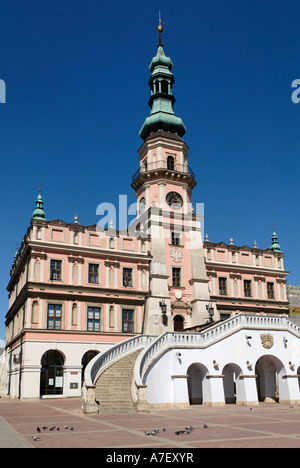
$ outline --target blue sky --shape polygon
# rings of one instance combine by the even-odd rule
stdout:
[[[17,243],[21,243],[29,225],[38,191],[37,184],[41,182],[47,220],[58,218],[71,223],[76,212],[82,224],[93,224],[99,221],[96,211],[98,204],[104,202],[118,203],[119,194],[127,194],[129,203],[135,202],[135,194],[130,186],[132,174],[138,169],[138,149],[142,143],[138,133],[149,112],[149,64],[156,51],[158,12],[160,8],[164,26],[165,53],[173,60],[175,114],[181,117],[187,128],[185,140],[189,147],[189,161],[198,182],[193,194],[193,203],[205,203],[205,229],[211,241],[228,241],[232,235],[235,244],[252,246],[255,239],[259,248],[270,247],[273,222],[285,257],[285,268],[290,271],[289,283],[300,285],[299,220],[299,139],[300,105],[292,102],[292,81],[300,78],[299,26],[300,16],[300,0],[185,0],[151,0],[84,0],[11,0],[0,4],[0,78],[6,82],[6,104],[0,104],[1,209],[2,219],[0,232],[2,249],[0,273],[0,339],[5,335],[4,319],[8,306],[7,282]]]

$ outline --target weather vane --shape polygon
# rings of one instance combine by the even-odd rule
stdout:
[[[40,183],[38,184],[39,192],[40,193],[41,192],[42,184]]]
[[[161,13],[159,9],[159,26],[158,24],[157,30],[159,34],[158,45],[163,45],[164,41],[163,41],[161,36],[163,31],[163,25],[165,25],[166,24],[162,21],[161,17]]]

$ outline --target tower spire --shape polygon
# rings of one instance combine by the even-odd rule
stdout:
[[[175,80],[172,73],[173,64],[170,58],[166,56],[164,52],[162,35],[164,22],[162,21],[159,12],[159,23],[157,30],[159,37],[157,43],[158,47],[156,56],[152,60],[149,67],[151,74],[148,84],[151,90],[151,96],[148,103],[151,109],[150,116],[147,117],[139,133],[144,142],[150,134],[161,130],[167,132],[179,135],[181,138],[186,132],[186,128],[181,119],[175,115],[173,108],[175,101],[172,91],[172,87]]]
[[[38,183],[39,193],[36,202],[36,207],[31,218],[41,220],[45,220],[45,213],[43,209],[43,205],[44,203],[42,199],[41,190],[42,184]]]
[[[277,235],[275,231],[275,226],[273,223],[273,231],[272,240],[272,244],[270,248],[270,250],[274,251],[275,252],[281,252],[280,245],[278,243],[278,239]]]

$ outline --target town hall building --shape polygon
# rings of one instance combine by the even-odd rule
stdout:
[[[254,246],[236,246],[233,241],[215,243],[202,236],[203,217],[196,210],[192,200],[196,177],[190,165],[189,149],[183,138],[186,132],[185,124],[174,112],[172,61],[165,55],[160,24],[157,51],[150,64],[150,113],[140,130],[142,144],[138,151],[138,169],[133,175],[131,185],[137,200],[137,217],[127,230],[117,231],[112,224],[104,229],[94,224],[83,226],[76,215],[72,223],[60,219],[48,220],[40,190],[30,224],[12,265],[8,286],[9,304],[6,320],[6,395],[15,398],[61,398],[82,396],[83,411],[143,411],[153,407],[176,406],[184,407],[193,404],[220,405],[228,403],[254,405],[262,401],[300,402],[299,383],[300,356],[299,351],[300,327],[289,320],[284,259],[275,230],[269,245],[264,250]]]

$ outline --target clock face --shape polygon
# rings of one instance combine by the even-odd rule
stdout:
[[[142,214],[145,210],[145,198],[143,198],[140,200],[139,209],[140,213]]]
[[[183,203],[183,199],[182,199],[181,195],[176,192],[169,192],[166,197],[166,201],[167,203],[171,208],[176,210],[177,209],[181,208]]]

